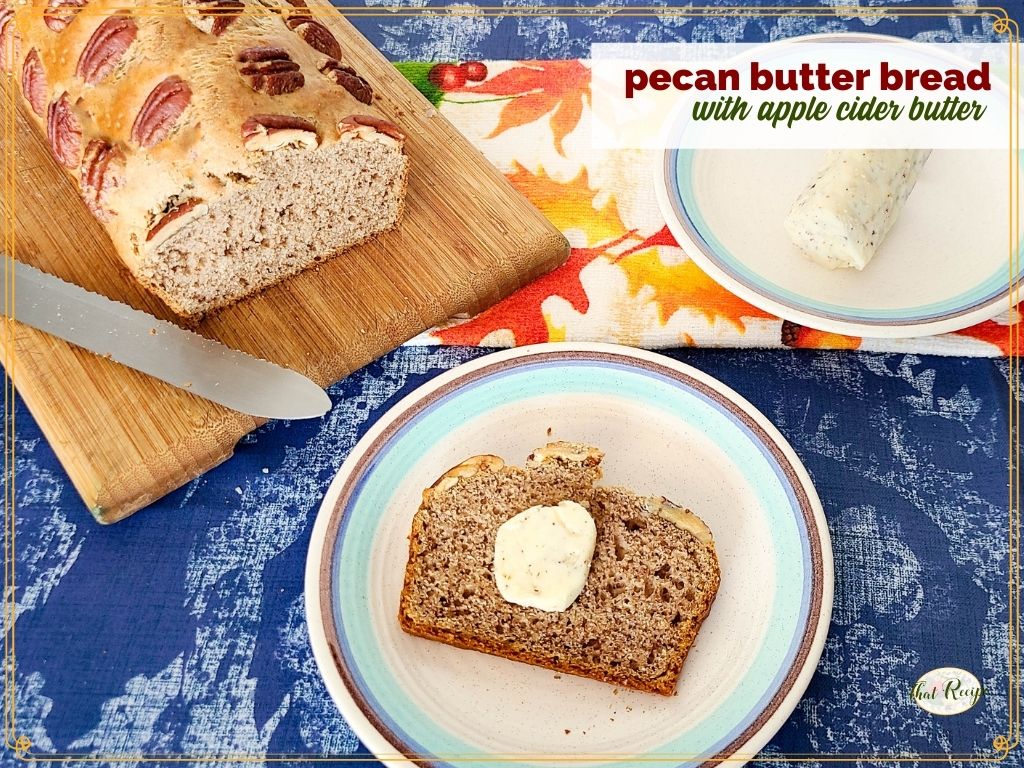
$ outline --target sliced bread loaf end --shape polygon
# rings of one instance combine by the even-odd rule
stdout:
[[[139,279],[181,315],[193,317],[230,304],[395,227],[403,212],[408,164],[402,141],[372,128],[361,127],[341,141],[313,150],[286,148],[264,154],[244,183],[227,182],[222,195],[189,211],[161,231],[140,250],[136,269]]]
[[[399,620],[404,630],[415,635],[625,687],[669,695],[673,694],[685,659],[718,590],[720,572],[711,533],[698,517],[660,497],[645,497],[623,488],[594,486],[601,476],[602,452],[587,445],[565,442],[550,444],[532,453],[525,468],[510,466],[497,456],[476,456],[449,470],[425,492],[410,533],[410,555],[400,601]],[[564,500],[577,501],[590,511],[597,529],[597,541],[589,574],[579,598],[565,611],[544,611],[507,602],[499,592],[493,577],[494,539],[500,524],[534,505],[555,505]]]

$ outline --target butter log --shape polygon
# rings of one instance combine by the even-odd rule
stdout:
[[[881,149],[877,150],[836,150],[828,152],[826,165],[795,201],[783,225],[791,240],[808,258],[830,269],[841,268],[863,269],[870,261],[898,218],[932,150]]]

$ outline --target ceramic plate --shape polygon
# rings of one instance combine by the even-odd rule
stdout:
[[[334,701],[362,741],[385,763],[398,766],[406,756],[434,765],[485,766],[507,757],[539,765],[554,764],[560,756],[592,756],[593,765],[638,755],[694,767],[712,760],[750,758],[771,738],[793,710],[814,672],[828,628],[833,592],[832,554],[823,512],[805,469],[778,431],[744,399],[707,375],[662,356],[615,346],[550,344],[492,354],[442,374],[398,403],[355,446],[328,490],[313,531],[306,573],[306,608],[314,655]],[[645,494],[662,494],[699,512],[714,533],[722,574],[719,594],[685,665],[676,697],[645,694],[407,636],[396,619],[408,547],[407,534],[423,490],[447,469],[472,455],[491,452],[520,465],[532,449],[557,438],[586,441],[606,451],[604,483],[625,485]]]
[[[950,332],[981,322],[1009,309],[1011,286],[1018,286],[1024,273],[1018,262],[1012,270],[1010,254],[1019,255],[1024,242],[1009,245],[1010,167],[1006,150],[934,150],[893,228],[863,272],[850,269],[830,270],[806,259],[788,238],[782,224],[794,200],[823,165],[825,150],[777,150],[667,149],[655,178],[659,202],[670,229],[684,250],[715,280],[753,305],[786,319],[821,330],[867,337],[908,337]],[[841,40],[910,45],[907,39],[876,35],[826,34],[795,38],[786,42]],[[936,66],[948,61],[921,47],[923,55],[936,57]]]
[[[907,337],[949,332],[981,322],[1009,309],[1010,274],[1008,249],[1009,175],[1006,152],[995,150],[934,150],[894,227],[864,271],[830,270],[804,258],[788,237],[782,224],[794,200],[823,163],[825,150],[703,150],[675,149],[666,151],[658,179],[659,199],[671,231],[685,251],[716,281],[754,305],[789,320],[826,331],[869,337]]]

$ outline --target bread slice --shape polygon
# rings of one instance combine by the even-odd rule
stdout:
[[[226,181],[222,193],[197,209],[202,215],[182,217],[166,238],[157,236],[139,249],[136,276],[182,316],[193,317],[221,308],[387,231],[396,226],[403,212],[408,162],[400,141],[371,129],[364,136],[323,146],[314,152],[303,149],[280,149],[260,159],[244,182]]]
[[[718,591],[720,572],[711,532],[698,517],[661,497],[645,497],[624,488],[595,486],[601,475],[602,451],[579,443],[556,442],[534,451],[523,468],[506,465],[499,456],[473,456],[442,475],[425,493],[412,522],[409,557],[399,608],[399,624],[410,634],[635,689],[669,695],[674,692],[685,659]],[[564,612],[547,612],[506,602],[497,590],[492,572],[495,533],[504,521],[534,505],[553,505],[568,498],[588,508],[596,523],[597,541],[589,575],[579,598]]]

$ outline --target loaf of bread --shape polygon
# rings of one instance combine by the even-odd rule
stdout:
[[[401,129],[374,108],[373,86],[346,62],[345,45],[299,0],[167,0],[138,6],[104,0],[36,0],[6,7],[0,14],[0,42],[4,67],[13,74],[56,159],[78,181],[83,199],[104,226],[131,272],[181,316],[195,316],[233,302],[393,227],[402,213],[408,163]]]
[[[601,451],[583,444],[558,442],[537,450],[530,456],[525,469],[507,465],[498,456],[476,456],[448,471],[426,492],[412,522],[409,559],[400,600],[399,621],[406,633],[639,690],[672,695],[685,659],[718,591],[720,572],[711,532],[698,517],[661,497],[646,497],[622,488],[595,486],[601,475]],[[565,611],[546,611],[505,601],[495,581],[493,560],[496,532],[503,522],[535,505],[556,505],[569,499],[587,507],[596,525],[597,538],[588,576],[577,599]]]

